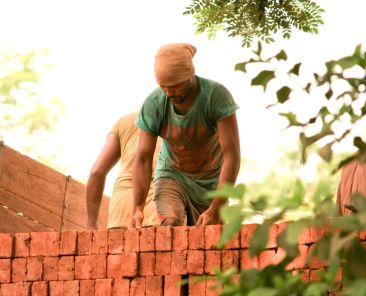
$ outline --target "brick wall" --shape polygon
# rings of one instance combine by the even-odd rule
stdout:
[[[138,229],[85,231],[43,232],[8,234],[0,233],[0,296],[13,295],[135,295],[219,295],[208,288],[214,284],[213,280],[206,282],[195,282],[194,277],[201,275],[212,276],[214,267],[219,267],[224,270],[232,266],[239,269],[260,268],[281,261],[285,252],[276,246],[275,237],[287,224],[272,225],[270,232],[270,238],[266,249],[258,257],[250,258],[248,248],[250,238],[257,224],[243,225],[239,236],[227,243],[223,249],[216,249],[216,243],[220,235],[221,227],[217,225],[201,227],[150,227]],[[323,229],[305,229],[298,241],[300,256],[287,266],[295,273],[301,273],[305,281],[316,280],[316,272],[325,267],[323,262],[316,258],[308,263],[306,259],[314,244],[323,234]],[[188,285],[181,287],[176,283],[183,279],[188,279]]]

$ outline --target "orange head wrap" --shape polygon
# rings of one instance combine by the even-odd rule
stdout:
[[[189,44],[185,43],[176,43],[172,44],[162,45],[155,56],[155,74],[156,80],[159,85],[166,86],[170,86],[178,84],[192,77],[195,73],[195,69],[192,60],[195,54],[197,49],[193,46]]]

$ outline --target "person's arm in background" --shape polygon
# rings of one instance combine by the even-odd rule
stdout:
[[[152,177],[152,165],[154,153],[156,147],[157,137],[141,129],[140,130],[139,139],[139,143],[137,152],[135,160],[135,166],[133,180],[133,198],[134,198],[132,219],[129,227],[141,227],[144,218],[143,214],[143,210],[145,205],[146,198],[149,190]]]
[[[118,138],[115,134],[111,133],[107,136],[105,144],[96,161],[92,167],[89,175],[86,187],[86,195],[87,217],[87,229],[97,229],[98,227],[97,223],[99,212],[101,202],[102,198],[107,174],[120,158],[120,143]]]
[[[223,155],[223,164],[219,178],[218,185],[218,189],[225,183],[233,184],[234,186],[240,167],[240,147],[239,134],[237,120],[235,113],[217,122],[218,132],[218,137]],[[214,198],[209,208],[198,217],[197,225],[202,225],[219,224],[220,220],[219,211],[221,206],[226,203],[226,199],[218,198]]]

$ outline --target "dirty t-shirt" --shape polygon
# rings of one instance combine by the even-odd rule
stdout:
[[[199,87],[198,95],[191,109],[184,115],[176,114],[172,104],[160,87],[153,91],[146,99],[140,111],[136,122],[138,127],[153,135],[163,137],[162,146],[154,176],[154,181],[165,178],[180,180],[184,188],[194,203],[202,207],[208,207],[211,201],[205,197],[207,190],[216,190],[219,176],[223,162],[223,155],[218,141],[217,126],[218,121],[232,114],[239,108],[229,91],[222,85],[214,81],[196,76]]]

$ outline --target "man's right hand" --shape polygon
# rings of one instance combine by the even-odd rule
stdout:
[[[143,212],[140,210],[135,210],[131,219],[130,223],[129,228],[139,228],[143,225],[142,224],[144,217]]]

